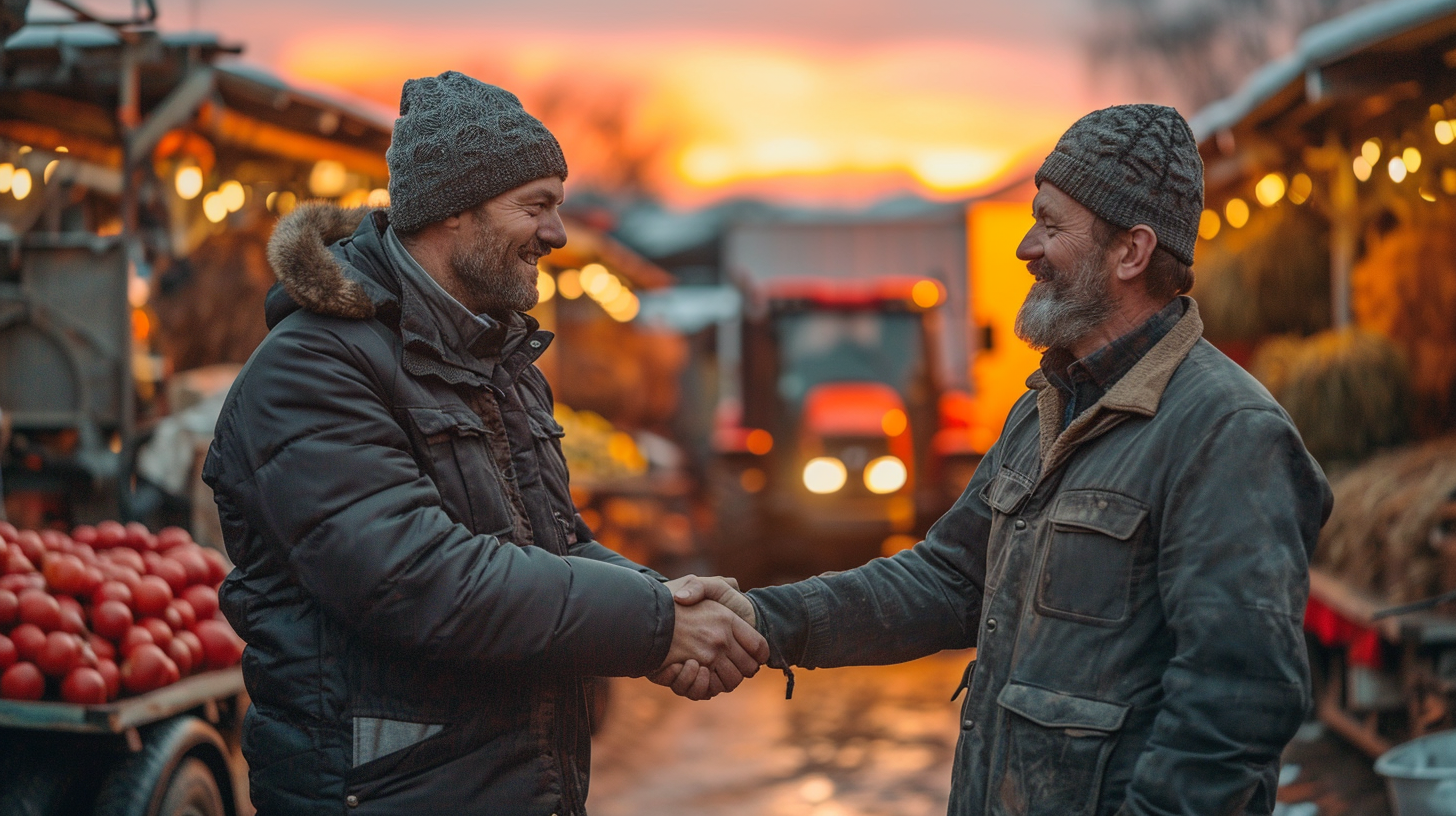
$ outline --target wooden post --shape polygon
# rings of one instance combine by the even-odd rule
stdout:
[[[1351,277],[1355,261],[1359,234],[1359,214],[1357,180],[1354,175],[1351,156],[1332,134],[1329,141],[1334,161],[1330,174],[1330,246],[1331,324],[1334,329],[1348,328],[1352,323],[1351,290]]]

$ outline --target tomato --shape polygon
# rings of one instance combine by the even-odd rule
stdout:
[[[60,691],[63,700],[70,703],[93,705],[105,704],[108,698],[108,688],[105,678],[96,668],[78,667],[67,674],[61,684]]]
[[[44,578],[37,572],[0,575],[0,589],[5,589],[18,595],[22,592],[29,589],[44,589]]]
[[[156,644],[144,644],[136,648],[120,667],[121,682],[124,688],[130,693],[142,693],[159,688],[166,684],[171,672],[178,672],[175,664]]]
[[[4,635],[0,635],[0,672],[8,668],[19,660],[18,652],[12,640],[8,637]]]
[[[73,595],[83,594],[87,582],[85,565],[77,556],[65,554],[51,554],[43,562],[42,572],[50,588],[55,592]]]
[[[62,621],[59,631],[65,632],[75,635],[84,635],[86,631],[85,619],[82,612],[69,609],[63,608],[61,612]]]
[[[47,635],[43,630],[33,624],[20,624],[11,631],[9,636],[17,650],[18,657],[22,660],[33,660],[39,653],[47,641]]]
[[[193,668],[193,661],[191,649],[185,642],[174,638],[164,650],[176,665],[181,676],[189,675]]]
[[[147,575],[140,578],[133,588],[134,602],[133,606],[140,616],[149,617],[161,615],[174,597],[171,587],[163,578],[153,575]]]
[[[179,593],[189,585],[187,569],[181,563],[166,557],[158,556],[154,562],[148,565],[148,572],[163,579],[171,589],[173,595]]]
[[[74,597],[67,595],[58,595],[54,596],[61,609],[63,614],[69,610],[84,617],[84,608],[80,602]]]
[[[196,624],[198,617],[191,603],[184,598],[178,598],[171,603],[164,618],[175,632],[192,628]],[[172,619],[174,615],[178,619],[175,624]]]
[[[177,547],[194,543],[191,536],[185,529],[175,526],[167,526],[157,533],[158,547],[163,552]]]
[[[202,642],[206,666],[210,669],[220,669],[235,665],[240,659],[244,646],[241,640],[226,622],[213,620],[200,620],[193,630]]]
[[[186,644],[191,654],[191,665],[194,670],[200,670],[205,664],[205,652],[199,637],[193,631],[183,631],[175,633],[174,642],[180,642]]]
[[[112,639],[107,638],[95,633],[93,633],[87,636],[88,644],[97,656],[98,660],[115,659],[117,655],[117,651]]]
[[[192,606],[197,620],[209,620],[214,618],[219,608],[217,591],[209,586],[199,585],[188,587],[182,594],[182,599],[186,601]]]
[[[46,529],[38,532],[38,535],[47,550],[58,552],[64,552],[69,550],[74,545],[69,536],[56,530]]]
[[[20,548],[12,546],[8,548],[5,559],[3,572],[7,575],[31,573],[35,572],[34,564],[24,553]]]
[[[155,639],[149,630],[143,627],[134,625],[126,633],[118,645],[118,650],[122,657],[126,658],[138,647],[144,645],[155,645]]]
[[[138,522],[129,522],[124,526],[125,540],[125,546],[137,551],[147,551],[156,549],[156,539],[146,526]]]
[[[182,567],[186,575],[186,582],[188,586],[208,583],[211,573],[211,569],[207,560],[202,554],[200,547],[194,544],[190,544],[174,548],[166,553],[166,559]]]
[[[19,603],[15,593],[6,589],[0,589],[0,630],[7,630],[19,620]]]
[[[41,671],[33,664],[26,662],[18,662],[7,669],[0,677],[0,698],[32,701],[41,699],[45,690],[45,678]]]
[[[225,579],[231,567],[224,555],[215,549],[201,548],[200,552],[209,563],[209,574],[208,583],[215,588]]]
[[[103,658],[98,660],[96,669],[102,676],[106,684],[108,700],[114,700],[119,696],[121,688],[119,667],[112,659]]]
[[[144,628],[152,634],[155,644],[165,649],[170,643],[174,635],[173,630],[160,618],[151,617],[141,620],[137,625]]]
[[[119,522],[108,520],[96,524],[96,541],[91,545],[99,549],[111,549],[121,546],[126,542],[127,536],[126,530]]]
[[[133,594],[127,585],[117,580],[108,580],[101,584],[91,597],[93,606],[97,606],[108,601],[118,601],[124,604],[129,608],[133,602]]]
[[[98,538],[98,532],[96,526],[86,525],[78,525],[71,530],[71,539],[79,544],[90,545],[94,545]]]
[[[142,554],[131,550],[118,548],[106,552],[106,558],[112,563],[127,567],[143,575],[146,571],[146,564]]]
[[[92,629],[96,634],[113,641],[118,641],[125,637],[128,631],[134,624],[134,616],[129,606],[118,600],[106,600],[92,608],[91,613]]]
[[[35,659],[35,664],[49,677],[62,678],[76,666],[81,653],[80,642],[75,636],[68,633],[56,631],[49,634],[45,644]]]
[[[39,534],[32,530],[22,530],[18,535],[16,541],[24,555],[34,564],[40,563],[45,555],[46,548]]]
[[[14,525],[0,520],[0,540],[7,542],[15,541],[19,531]]]
[[[61,608],[56,598],[40,589],[27,589],[18,594],[20,618],[23,622],[33,624],[48,632],[60,629],[62,625]]]

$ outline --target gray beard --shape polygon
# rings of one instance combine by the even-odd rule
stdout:
[[[484,312],[499,313],[510,311],[526,312],[535,307],[540,299],[534,269],[528,279],[517,271],[519,264],[517,249],[497,231],[487,228],[479,232],[475,241],[459,248],[451,255],[451,262],[457,281],[478,309]]]
[[[1044,351],[1054,348],[1067,349],[1102,325],[1116,311],[1110,295],[1110,284],[1104,264],[1105,255],[1099,252],[1082,257],[1070,272],[1052,268],[1043,259],[1033,263],[1040,264],[1036,271],[1047,270],[1053,272],[1049,280],[1037,280],[1019,310],[1014,327],[1015,334],[1034,349]]]

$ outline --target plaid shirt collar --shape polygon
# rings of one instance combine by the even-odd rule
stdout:
[[[1185,307],[1182,298],[1176,298],[1137,328],[1080,359],[1074,359],[1066,349],[1050,349],[1042,357],[1041,368],[1049,382],[1062,393],[1066,404],[1061,426],[1064,430],[1078,416],[1093,405],[1151,349],[1162,340],[1184,315]]]

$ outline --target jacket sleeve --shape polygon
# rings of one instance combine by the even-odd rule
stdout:
[[[1146,746],[1136,763],[1122,812],[1141,816],[1238,812],[1269,783],[1263,777],[1299,726],[1311,702],[1309,671],[1301,628],[1308,591],[1308,559],[1331,505],[1330,489],[1289,421],[1273,409],[1249,408],[1231,414],[1205,437],[1170,490],[1162,518],[1161,545],[1157,566],[1162,604],[1176,646],[1162,681],[1163,699]],[[1272,802],[1273,790],[1261,791]]]
[[[220,437],[232,435],[246,466],[224,470],[252,483],[234,489],[245,517],[261,523],[260,537],[271,547],[281,547],[295,580],[336,620],[379,645],[411,651],[429,659],[495,664],[521,662],[590,675],[642,675],[659,667],[670,645],[674,616],[671,596],[661,584],[634,570],[590,558],[557,556],[535,547],[518,547],[488,535],[477,535],[447,517],[435,484],[423,475],[412,454],[406,433],[390,410],[364,351],[332,330],[276,330],[252,361],[237,392],[231,428],[219,428]]]
[[[655,581],[666,582],[666,578],[654,570],[636,563],[594,540],[584,539],[570,547],[570,556],[589,559],[603,563],[614,565],[637,572]]]
[[[979,496],[994,469],[986,464],[993,458],[989,453],[957,502],[914,548],[845,572],[829,573],[792,584],[749,591],[748,595],[755,605],[759,629],[770,644],[772,668],[796,666],[808,668],[888,664],[919,658],[941,650],[974,646],[983,599],[991,510]]]

